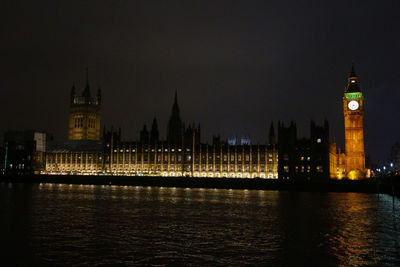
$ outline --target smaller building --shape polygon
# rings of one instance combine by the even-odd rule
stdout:
[[[400,172],[400,143],[398,142],[397,142],[391,147],[390,157],[389,157],[391,169],[392,167],[394,172]]]
[[[340,147],[338,147],[336,142],[332,142],[330,145],[329,151],[330,163],[330,178],[335,179],[342,179],[346,177],[346,154],[341,151]]]
[[[325,120],[323,126],[317,126],[312,120],[310,124],[310,138],[297,139],[297,129],[296,124],[292,122],[289,126],[285,126],[282,122],[278,124],[278,174],[280,179],[283,179],[299,181],[306,181],[310,180],[315,181],[323,181],[329,179],[330,166],[329,163],[329,126],[327,121]]]
[[[2,165],[4,169],[4,173],[8,175],[17,175],[38,174],[45,166],[46,141],[53,138],[49,134],[32,130],[28,130],[26,131],[14,131],[6,132],[4,136],[4,153]]]

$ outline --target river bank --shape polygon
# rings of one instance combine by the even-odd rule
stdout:
[[[0,181],[4,182],[23,183],[51,183],[74,184],[113,185],[142,186],[174,187],[235,189],[273,190],[296,191],[323,192],[348,192],[371,193],[384,193],[400,197],[400,176],[390,177],[373,178],[366,180],[353,181],[349,180],[331,180],[324,182],[291,181],[287,180],[252,178],[254,179],[208,178],[161,177],[127,176],[87,176],[65,175],[26,175],[24,176],[0,176]]]

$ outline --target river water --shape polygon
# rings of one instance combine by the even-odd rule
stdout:
[[[75,266],[80,265],[99,266],[118,265],[141,266],[155,265],[224,266],[263,265],[284,266],[400,266],[400,201],[395,198],[394,207],[390,196],[358,193],[320,193],[243,190],[108,186],[93,186],[46,184],[22,184],[0,183],[0,227],[2,261],[8,260],[11,265],[60,265]]]

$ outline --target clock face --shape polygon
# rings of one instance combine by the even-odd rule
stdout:
[[[348,108],[351,110],[357,110],[359,107],[359,103],[357,101],[353,100],[348,103]]]

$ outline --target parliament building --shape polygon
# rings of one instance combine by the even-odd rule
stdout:
[[[218,177],[241,178],[259,178],[309,180],[341,179],[346,177],[350,179],[359,179],[368,177],[368,172],[365,168],[363,133],[363,97],[353,64],[344,96],[345,138],[345,152],[338,149],[335,143],[329,142],[329,126],[327,121],[320,125],[310,121],[310,138],[297,138],[296,124],[292,121],[288,126],[278,121],[276,132],[273,123],[271,123],[267,142],[263,144],[253,144],[249,141],[241,142],[224,141],[215,136],[211,144],[201,142],[201,125],[186,124],[181,119],[177,93],[175,95],[167,127],[165,140],[161,140],[156,117],[152,122],[150,130],[145,124],[140,132],[140,138],[136,141],[125,141],[121,139],[121,129],[100,129],[101,113],[101,92],[99,88],[96,96],[92,97],[88,80],[84,89],[78,94],[74,85],[71,90],[70,109],[68,125],[68,141],[59,142],[55,141],[49,142],[46,151],[45,166],[41,173],[46,174],[116,175],[182,177]]]

